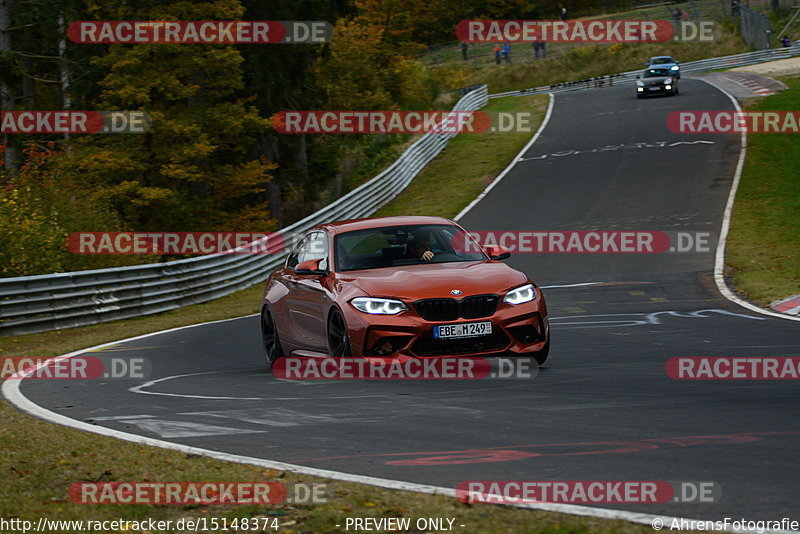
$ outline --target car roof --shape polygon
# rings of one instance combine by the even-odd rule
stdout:
[[[366,218],[338,221],[318,225],[316,228],[325,230],[333,234],[338,234],[352,231],[391,226],[420,225],[441,224],[454,225],[453,221],[442,217],[426,216],[392,216],[386,217]]]
[[[668,59],[672,61],[674,61],[674,58],[671,56],[654,56],[650,58],[652,60],[650,61],[657,59]]]

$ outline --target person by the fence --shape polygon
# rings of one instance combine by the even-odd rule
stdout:
[[[783,47],[787,47],[787,48],[791,46],[791,39],[787,36],[785,35],[779,39],[779,41]]]
[[[540,51],[541,45],[540,41],[537,40],[532,43],[535,59],[539,59],[540,55]]]
[[[568,19],[568,13],[566,7],[563,7],[562,5],[561,12],[561,17],[562,21],[567,21]]]
[[[506,63],[511,63],[510,52],[511,54],[511,48],[509,43],[506,43],[502,48],[502,52],[503,58]]]
[[[462,42],[460,46],[461,46],[462,56],[464,61],[468,61],[468,46],[467,42]]]
[[[496,44],[493,50],[493,52],[495,56],[495,60],[496,64],[500,64],[501,62],[502,49],[499,44]]]
[[[547,58],[546,41],[542,40],[540,43],[540,48],[542,56],[543,59]]]

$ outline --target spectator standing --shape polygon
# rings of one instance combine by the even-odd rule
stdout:
[[[468,45],[466,42],[462,42],[460,46],[461,46],[462,56],[464,61],[468,61]]]
[[[511,63],[510,52],[511,54],[511,49],[510,44],[506,43],[502,48],[502,52],[503,58],[506,63]]]
[[[501,59],[502,49],[499,44],[496,44],[493,50],[495,57],[496,64],[500,64],[501,63]]]
[[[562,21],[567,21],[568,19],[568,13],[566,7],[563,7],[562,5],[561,12],[561,17]]]

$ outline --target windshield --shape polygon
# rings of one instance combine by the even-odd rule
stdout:
[[[334,243],[336,271],[344,271],[382,268],[433,263],[476,261],[482,261],[488,259],[477,243],[464,231],[453,225],[406,225],[385,227],[354,231],[336,235]]]
[[[657,58],[652,58],[650,63],[653,65],[660,64],[667,64],[674,63],[674,60],[670,57],[655,57]]]
[[[654,69],[649,69],[644,72],[644,78],[659,77],[666,77],[671,75],[669,69],[663,68],[656,68]]]

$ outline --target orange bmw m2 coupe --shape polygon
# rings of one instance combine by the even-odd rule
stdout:
[[[342,221],[319,225],[299,238],[281,267],[272,273],[266,283],[261,312],[261,327],[263,344],[269,364],[284,355],[350,357],[423,357],[494,355],[528,355],[543,363],[549,354],[549,329],[545,299],[539,287],[523,273],[501,262],[510,255],[498,247],[481,248],[460,225],[441,217],[403,216]]]

